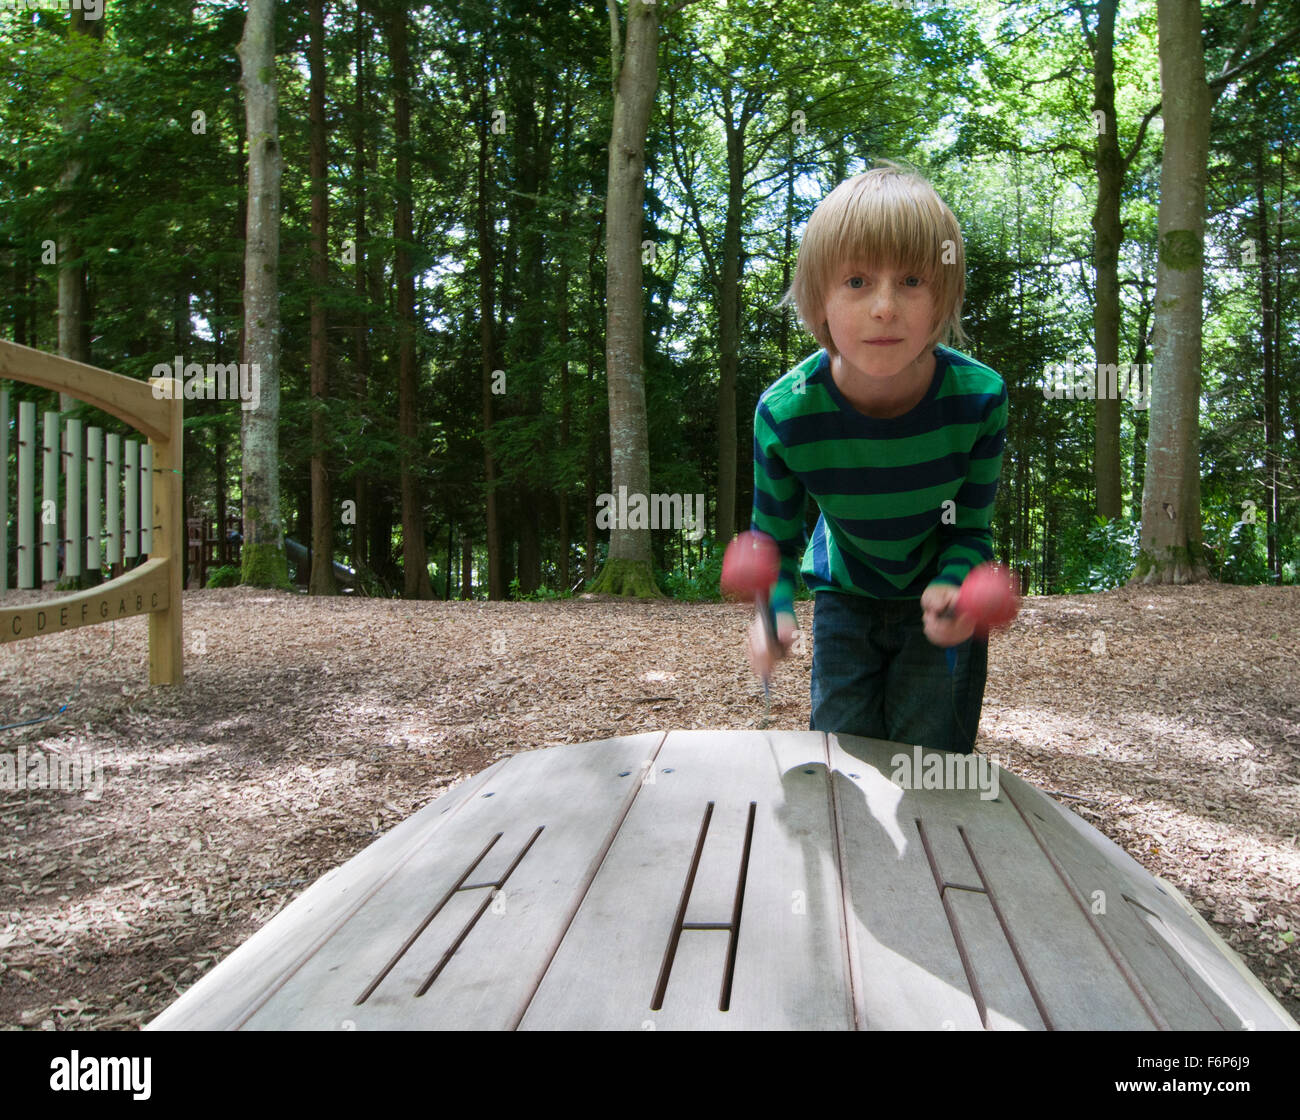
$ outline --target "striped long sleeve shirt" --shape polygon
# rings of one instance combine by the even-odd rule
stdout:
[[[1007,391],[998,373],[958,351],[938,346],[935,376],[925,397],[908,413],[887,419],[869,417],[854,409],[834,383],[825,349],[806,358],[764,392],[756,408],[754,431],[754,501],[751,527],[773,536],[781,552],[781,574],[769,600],[773,612],[792,612],[795,581],[800,570],[810,590],[829,589],[883,599],[916,599],[931,581],[959,585],[973,566],[992,558],[991,520],[1007,425]],[[822,511],[809,543],[805,530],[804,509],[810,494]]]

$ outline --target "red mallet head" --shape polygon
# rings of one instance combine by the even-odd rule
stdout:
[[[721,589],[724,595],[745,600],[751,600],[762,597],[765,601],[779,575],[780,557],[776,543],[769,535],[755,531],[745,531],[734,538],[725,551],[721,576]]]
[[[985,639],[989,631],[1006,627],[1013,621],[1019,611],[1019,582],[1015,574],[998,564],[990,562],[978,566],[970,572],[960,588],[956,604],[956,613],[974,621],[977,635]]]

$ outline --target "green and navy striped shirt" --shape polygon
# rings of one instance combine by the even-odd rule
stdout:
[[[931,581],[960,585],[971,568],[992,558],[991,520],[1006,433],[1008,399],[1005,384],[996,371],[953,349],[937,346],[935,375],[925,397],[908,413],[889,419],[868,417],[853,407],[834,383],[827,351],[821,350],[798,364],[762,394],[755,412],[753,528],[771,534],[781,550],[781,575],[771,594],[771,610],[792,612],[795,581],[800,570],[810,590],[829,589],[883,599],[917,599]],[[822,511],[809,543],[803,524],[807,495],[814,497]]]

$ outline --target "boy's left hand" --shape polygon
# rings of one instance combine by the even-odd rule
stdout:
[[[925,635],[932,644],[941,647],[950,647],[964,642],[974,634],[975,626],[974,620],[957,614],[941,617],[942,613],[949,608],[955,608],[959,592],[959,587],[944,583],[931,583],[921,597]]]

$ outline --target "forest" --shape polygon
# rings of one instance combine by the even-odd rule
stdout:
[[[427,598],[550,598],[587,590],[714,597],[723,546],[750,522],[754,406],[764,389],[818,346],[782,301],[807,217],[834,185],[885,157],[918,169],[955,211],[965,237],[967,352],[1005,378],[1010,422],[994,521],[995,550],[1037,594],[1103,590],[1131,580],[1295,584],[1300,563],[1300,468],[1284,449],[1300,436],[1296,157],[1299,8],[1284,3],[1103,0],[878,0],[850,5],[689,1],[575,7],[553,1],[399,5],[384,0],[23,4],[0,10],[8,95],[0,107],[0,331],[13,341],[144,380],[159,370],[186,374],[184,493],[186,516],[217,533],[205,580],[284,587],[294,566],[311,591]],[[663,510],[701,511],[654,527],[617,515],[619,492],[656,495]],[[242,368],[244,399],[232,401],[208,375]],[[244,539],[240,566],[230,563],[229,526]]]

